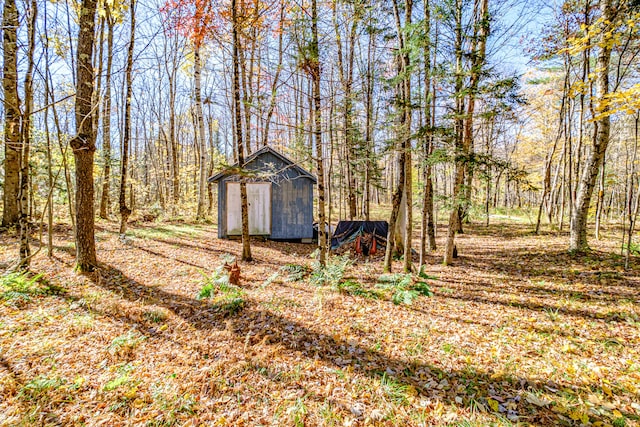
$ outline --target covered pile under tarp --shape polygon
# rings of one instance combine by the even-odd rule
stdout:
[[[384,249],[386,245],[386,239],[388,231],[388,225],[387,221],[340,221],[337,226],[333,234],[331,241],[331,250],[336,250],[350,243],[354,243],[354,252],[357,254],[362,254],[366,256],[377,252],[384,253]]]

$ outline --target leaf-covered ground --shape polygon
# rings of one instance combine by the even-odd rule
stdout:
[[[223,261],[240,253],[240,242],[218,240],[213,226],[186,224],[142,224],[132,227],[128,242],[119,241],[115,224],[101,223],[96,237],[101,269],[85,276],[74,273],[72,236],[69,227],[56,227],[54,258],[38,255],[32,268],[45,276],[22,293],[11,290],[5,277],[0,304],[0,425],[207,425],[286,426],[401,425],[640,425],[640,270],[637,259],[625,273],[616,240],[593,241],[594,252],[582,257],[566,253],[567,235],[532,236],[523,225],[471,226],[458,241],[460,256],[453,267],[440,267],[440,252],[434,254],[426,271],[433,297],[419,297],[410,305],[394,305],[390,292],[378,286],[382,263],[361,260],[346,270],[346,286],[315,286],[308,273],[313,245],[254,241],[254,263],[240,264],[242,281],[232,306],[197,297],[208,278],[211,283]],[[6,268],[17,251],[12,236],[1,235],[0,267]]]

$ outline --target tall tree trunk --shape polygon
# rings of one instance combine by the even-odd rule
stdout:
[[[452,196],[452,207],[449,219],[446,243],[443,260],[443,265],[449,265],[453,259],[455,244],[455,235],[459,228],[460,213],[462,208],[461,197],[463,189],[465,166],[465,155],[463,133],[464,99],[462,92],[463,88],[462,51],[463,48],[462,43],[463,39],[462,28],[462,0],[455,0],[455,55],[456,59],[455,70],[455,91],[456,105],[455,109],[456,117],[454,124],[455,142],[455,158],[454,186]]]
[[[374,152],[373,139],[373,99],[374,81],[373,64],[374,34],[370,30],[368,40],[365,88],[365,98],[364,102],[365,106],[365,151],[364,155],[365,159],[365,172],[363,206],[363,212],[366,221],[370,220],[371,183],[371,175],[373,171]],[[369,25],[371,25],[372,17],[369,20]]]
[[[27,36],[28,40],[27,57],[27,68],[24,81],[24,94],[25,100],[24,113],[22,121],[22,147],[20,173],[20,184],[18,202],[20,215],[19,220],[19,231],[20,241],[19,248],[20,268],[24,269],[28,269],[31,256],[31,250],[29,241],[30,229],[29,197],[30,191],[29,168],[31,126],[31,116],[33,109],[33,76],[35,41],[35,30],[38,12],[37,0],[32,0],[28,12]]]
[[[629,185],[627,205],[627,213],[629,224],[628,228],[626,231],[625,260],[625,270],[629,269],[630,256],[632,251],[633,235],[640,207],[640,181],[638,178],[636,167],[638,153],[640,113],[636,112],[634,120],[634,136],[633,159],[631,163],[631,172],[629,180]]]
[[[69,216],[74,234],[75,236],[76,230],[75,207],[75,194],[74,189],[71,183],[71,176],[70,169],[67,158],[68,146],[63,145],[63,137],[64,133],[61,126],[60,120],[55,103],[51,105],[53,115],[53,119],[56,132],[56,137],[61,156],[65,179],[65,186],[68,196],[68,201],[67,205],[69,210]],[[54,86],[50,68],[48,68],[44,71],[47,77],[49,98],[54,100],[54,94],[52,90]],[[45,50],[46,53],[49,50]]]
[[[410,55],[405,50],[409,43],[406,39],[406,32],[400,30],[398,26],[398,36],[404,40],[401,54],[402,58],[403,80],[403,110],[404,120],[402,132],[403,132],[403,150],[405,154],[404,164],[405,172],[404,192],[405,196],[405,217],[406,221],[404,233],[404,261],[403,270],[408,273],[412,271],[412,256],[413,218],[413,180],[412,147],[411,127],[412,117],[411,83],[410,62]],[[413,4],[413,0],[405,0],[405,9],[404,28],[411,26],[411,20]]]
[[[197,211],[197,219],[204,219],[206,212],[206,208],[205,204],[206,200],[207,182],[207,156],[205,130],[204,119],[202,108],[201,81],[201,70],[200,43],[196,40],[196,46],[194,50],[194,81],[196,112],[198,127],[199,152],[200,156],[199,166],[199,187]]]
[[[113,52],[113,41],[115,20],[111,17],[111,10],[108,2],[105,2],[105,21],[107,25],[107,59],[105,79],[105,92],[103,104],[103,146],[104,172],[99,213],[100,218],[107,219],[110,213],[110,202],[111,160],[111,79]]]
[[[422,204],[422,215],[420,249],[420,266],[424,265],[426,261],[426,254],[427,250],[432,251],[436,250],[433,210],[433,191],[432,168],[429,157],[431,155],[433,147],[432,104],[432,96],[434,96],[431,91],[432,84],[431,69],[431,37],[430,2],[426,0],[424,4],[424,37],[423,56],[425,80],[424,81],[424,103],[423,107],[424,117],[425,134],[423,138],[423,176],[424,184]]]
[[[268,144],[270,123],[276,106],[276,98],[280,75],[283,68],[283,62],[284,48],[283,44],[284,30],[283,28],[285,20],[285,5],[283,1],[280,7],[280,16],[278,32],[278,62],[271,86],[270,101],[264,125],[262,137],[262,146],[266,146]]]
[[[169,83],[169,148],[171,160],[170,165],[171,178],[172,200],[171,213],[175,215],[179,206],[180,200],[180,168],[178,154],[179,146],[176,133],[176,113],[175,109],[176,101],[176,76],[178,65],[172,64],[171,69],[167,64],[167,68]]]
[[[76,134],[70,141],[75,160],[76,184],[76,267],[78,271],[92,271],[97,263],[95,245],[94,214],[94,187],[93,172],[95,147],[95,130],[93,126],[93,107],[92,103],[94,86],[94,78],[92,57],[95,33],[95,22],[96,0],[83,0],[79,10],[79,33],[77,45],[76,98],[75,104]]]
[[[410,140],[410,77],[408,73],[408,53],[404,52],[405,43],[397,0],[392,3],[396,27],[396,35],[398,42],[397,71],[400,78],[396,86],[397,96],[396,102],[398,119],[397,120],[397,135],[396,140],[398,176],[398,183],[392,197],[392,208],[389,220],[389,228],[385,253],[384,268],[385,273],[391,271],[393,244],[405,254],[405,270],[407,270],[407,263],[410,270],[411,256],[411,210],[410,197],[411,189],[407,182],[407,172],[411,173],[409,149],[411,145]],[[405,7],[410,11],[411,0],[406,0]],[[403,227],[397,230],[399,218]],[[404,230],[405,236],[396,236],[402,234]]]
[[[131,208],[127,206],[126,197],[127,180],[129,156],[129,149],[131,137],[131,109],[132,87],[132,77],[133,59],[135,36],[135,0],[131,0],[130,9],[130,25],[131,27],[130,40],[127,52],[127,61],[125,71],[125,82],[126,86],[124,120],[124,131],[122,148],[121,175],[119,194],[119,211],[121,218],[119,234],[124,239],[126,232],[127,221],[131,213]]]
[[[337,66],[342,87],[344,91],[343,110],[343,129],[345,145],[345,162],[346,172],[349,219],[353,220],[357,215],[356,176],[356,158],[357,156],[355,144],[353,116],[353,96],[352,91],[354,62],[355,40],[358,19],[356,9],[355,11],[356,15],[351,17],[351,24],[346,42],[346,61],[344,57],[343,43],[337,17],[338,3],[334,0],[333,6],[333,13],[334,29],[336,37],[337,55]]]
[[[4,100],[4,114],[5,118],[4,129],[5,154],[4,165],[5,170],[4,177],[3,211],[2,226],[7,227],[17,224],[20,215],[18,203],[20,188],[20,176],[22,144],[20,119],[21,113],[18,86],[17,57],[18,53],[17,42],[17,32],[19,25],[19,18],[15,0],[5,0],[3,11],[3,51],[4,61],[3,78]]]
[[[551,170],[553,163],[553,159],[560,139],[562,135],[563,128],[562,124],[564,120],[565,110],[564,112],[566,93],[566,89],[568,89],[568,72],[565,77],[565,85],[561,102],[559,124],[556,138],[555,138],[553,147],[548,153],[545,159],[545,169],[543,183],[543,192],[538,211],[535,231],[535,235],[539,234],[540,227],[543,208],[549,201],[548,197],[551,189]]]
[[[600,174],[600,181],[598,195],[596,201],[597,205],[596,206],[595,231],[595,237],[598,241],[601,237],[600,233],[601,227],[602,216],[604,205],[605,179],[606,177],[606,155],[604,160],[603,158],[603,162]]]
[[[97,133],[99,125],[100,113],[99,105],[100,103],[101,89],[103,68],[104,44],[105,17],[98,13],[97,32],[98,38],[96,42],[94,56],[94,65],[95,75],[93,96],[92,103],[95,107],[92,115],[93,123],[93,128]]]
[[[598,175],[609,143],[610,127],[609,106],[603,103],[600,113],[601,117],[594,122],[596,128],[594,144],[579,181],[578,190],[576,197],[575,207],[572,212],[570,230],[570,237],[569,250],[574,251],[581,251],[588,250],[587,233],[587,222],[590,203]],[[600,51],[597,58],[596,98],[602,102],[609,92],[609,69],[612,46],[606,42],[600,42]],[[604,22],[610,23],[605,25],[611,25],[615,13],[612,0],[600,0],[600,9]],[[602,34],[606,33],[606,28],[602,28]]]
[[[237,13],[237,0],[231,0],[232,28],[232,79],[233,105],[235,122],[236,144],[236,149],[238,164],[240,168],[244,168],[244,144],[242,120],[241,109],[241,100],[239,74],[240,74],[239,51],[239,40],[238,29],[239,25]],[[248,211],[248,206],[246,182],[242,176],[240,184],[241,210],[242,220],[242,261],[252,261],[249,230]]]
[[[311,0],[311,12],[312,38],[310,47],[311,63],[311,73],[313,88],[313,134],[316,151],[317,174],[318,196],[318,213],[319,261],[322,266],[326,266],[327,250],[327,240],[326,225],[324,161],[323,149],[321,133],[321,96],[320,92],[321,74],[319,51],[317,0]]]
[[[45,72],[44,81],[44,98],[46,106],[44,110],[44,125],[46,144],[47,174],[48,191],[47,202],[48,206],[47,217],[47,257],[53,257],[53,221],[54,201],[53,197],[55,178],[54,180],[53,167],[52,150],[51,135],[49,129],[49,104],[51,100],[48,75]],[[48,26],[47,21],[47,7],[45,1],[43,18],[45,37],[45,44],[48,46],[49,39],[47,33]],[[50,64],[49,59],[48,49],[45,49],[44,55],[45,59],[45,65],[48,69]]]
[[[453,197],[453,208],[450,220],[443,264],[447,265],[452,262],[455,244],[455,234],[460,231],[464,207],[470,205],[470,195],[472,172],[469,158],[474,147],[473,130],[475,103],[482,70],[485,64],[486,43],[490,30],[490,23],[488,7],[488,0],[476,0],[474,7],[474,14],[475,18],[473,40],[471,50],[471,66],[469,84],[467,91],[467,106],[465,111],[464,105],[458,105],[458,112],[464,112],[463,124],[458,120],[458,126],[463,125],[461,139],[456,130],[457,139],[460,144],[456,154],[463,159],[456,161],[456,178]],[[463,86],[458,80],[462,78],[461,55],[462,44],[461,23],[462,2],[458,0],[456,4],[456,64],[456,92],[457,96],[463,95],[457,90]],[[454,214],[459,218],[453,219]]]

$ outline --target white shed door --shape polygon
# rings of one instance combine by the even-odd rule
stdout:
[[[247,192],[249,223],[249,231],[250,235],[271,235],[271,183],[247,183]],[[240,183],[227,183],[227,235],[242,235],[242,229],[241,202],[240,193]]]

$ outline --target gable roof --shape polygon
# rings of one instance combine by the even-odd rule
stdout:
[[[297,171],[299,175],[311,179],[314,183],[318,182],[315,176],[303,168],[286,156],[269,146],[265,146],[250,155],[245,161],[243,167],[254,161],[257,158],[267,153],[269,153],[280,159],[284,163],[288,165],[287,169],[293,169]],[[236,174],[239,169],[238,162],[216,174],[208,178],[208,182],[217,182],[228,176]],[[282,169],[275,172],[276,174],[282,171]]]

